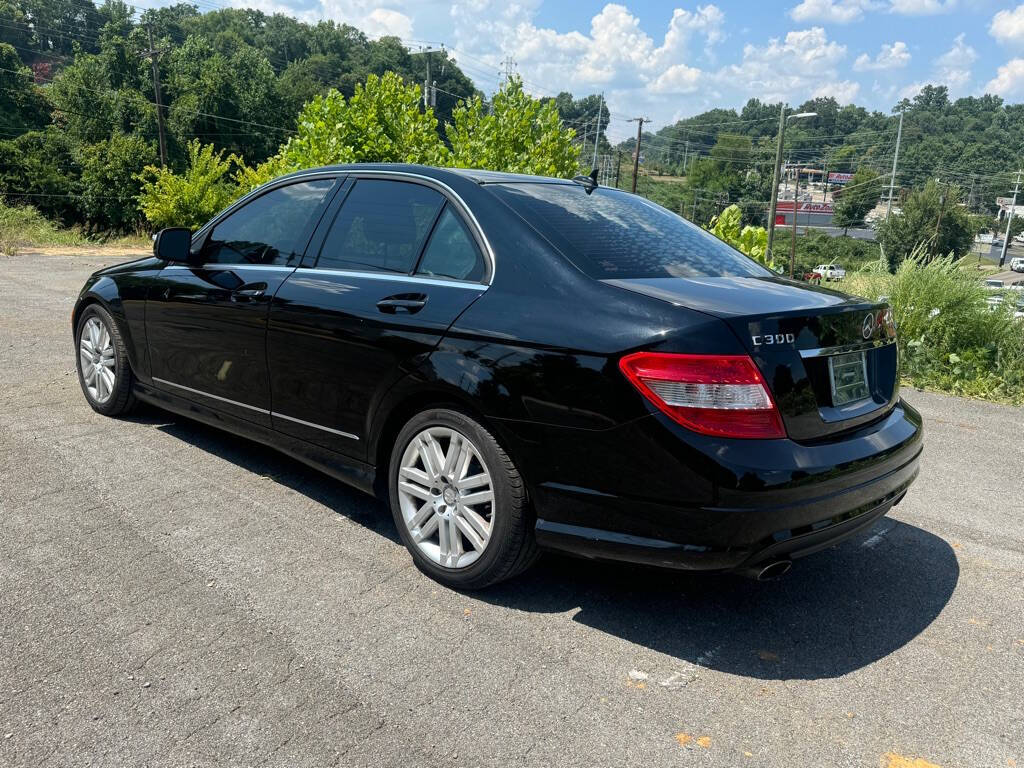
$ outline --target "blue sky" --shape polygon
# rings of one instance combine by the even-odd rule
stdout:
[[[610,138],[621,139],[632,129],[624,118],[641,115],[652,118],[656,127],[715,106],[739,107],[750,97],[794,103],[822,94],[887,112],[903,95],[911,96],[925,83],[948,84],[953,97],[993,92],[1012,102],[1024,101],[1024,3],[1012,0],[792,0],[781,2],[626,0],[616,3],[573,0],[230,0],[233,4],[286,12],[310,22],[324,17],[351,23],[373,34],[397,34],[411,46],[444,43],[481,90],[491,92],[508,57],[531,91],[541,96],[568,90],[579,95],[604,91],[614,116]]]

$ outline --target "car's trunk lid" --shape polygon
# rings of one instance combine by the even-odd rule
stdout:
[[[704,278],[660,278],[605,280],[609,284],[719,317],[731,327],[765,376],[792,439],[813,440],[856,426],[884,414],[898,397],[897,355],[891,315],[887,306],[818,287],[772,277],[712,277]]]

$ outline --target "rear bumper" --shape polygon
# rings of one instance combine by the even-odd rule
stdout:
[[[664,463],[666,457],[653,453],[645,457],[644,470],[653,472],[652,462],[660,462],[661,471],[680,479],[680,493],[660,498],[615,492],[613,480],[601,489],[549,479],[534,485],[532,491],[537,512],[536,537],[542,547],[592,558],[619,560],[683,569],[725,571],[743,568],[774,559],[800,557],[830,545],[865,528],[901,501],[917,475],[924,436],[919,414],[900,402],[886,417],[851,434],[810,446],[789,441],[723,441],[702,443],[687,436],[686,449],[675,453],[685,468]],[[631,425],[632,429],[654,431],[674,428],[653,418],[648,423]],[[694,474],[712,480],[709,488],[690,482]],[[591,458],[602,453],[599,444],[586,451]]]

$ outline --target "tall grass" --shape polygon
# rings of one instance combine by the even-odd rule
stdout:
[[[68,229],[59,227],[42,215],[38,210],[31,206],[9,206],[0,201],[0,254],[13,255],[26,248],[44,246],[79,246],[93,244],[100,242],[104,244],[143,248],[148,246],[150,241],[146,235],[142,234],[107,237],[88,237],[76,229]]]
[[[883,260],[848,276],[842,290],[876,300],[885,296],[891,304],[898,327],[902,376],[915,385],[966,396],[1024,404],[1024,321],[1013,318],[1019,293],[1008,290],[1003,304],[993,310],[986,301],[992,294],[973,274],[951,258],[930,259],[918,249],[900,265],[895,274],[888,273]]]
[[[9,255],[13,255],[23,248],[33,245],[79,245],[86,242],[85,238],[76,231],[58,228],[34,208],[30,206],[8,206],[0,201],[0,252]]]

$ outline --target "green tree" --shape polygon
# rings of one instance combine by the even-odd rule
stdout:
[[[975,231],[969,214],[964,207],[958,204],[960,193],[958,187],[951,185],[941,185],[930,179],[926,185],[911,192],[904,203],[900,212],[891,215],[878,229],[878,239],[892,271],[919,246],[926,257],[951,255],[958,259],[969,251],[973,242]]]
[[[880,188],[878,181],[880,175],[870,168],[863,166],[854,173],[846,187],[833,193],[837,199],[833,224],[844,229],[844,235],[847,228],[852,227],[857,227],[863,224],[866,214],[872,210],[879,200]]]
[[[445,127],[452,150],[451,163],[457,167],[469,167],[567,178],[579,173],[580,147],[574,143],[575,131],[563,128],[557,108],[552,102],[545,103],[525,93],[521,79],[513,77],[495,94],[489,112],[478,95],[454,109],[453,122]]]
[[[365,84],[357,86],[355,93],[348,101],[337,89],[315,98],[299,114],[297,134],[288,139],[275,156],[254,169],[244,169],[239,178],[244,187],[253,187],[279,175],[300,169],[342,163],[365,162],[397,162],[442,165],[447,163],[449,153],[439,136],[433,111],[420,111],[421,92],[418,86],[405,84],[397,74],[388,71],[381,78],[370,74]]]
[[[776,268],[774,261],[767,254],[767,231],[764,227],[742,226],[742,213],[740,207],[736,205],[731,205],[722,211],[720,215],[713,218],[707,228],[717,237],[753,259],[772,269]]]
[[[31,70],[23,66],[15,49],[10,44],[0,43],[0,135],[7,136],[43,127],[48,121],[49,106],[41,90],[33,83]]]
[[[79,206],[86,225],[93,231],[111,230],[125,232],[137,230],[141,219],[136,193],[138,176],[146,166],[156,161],[155,146],[140,136],[115,133],[108,139],[82,148],[79,157],[82,170],[81,178]]]
[[[196,139],[187,144],[187,166],[183,174],[177,174],[168,169],[148,165],[139,177],[143,187],[139,196],[139,205],[142,212],[155,229],[176,226],[197,229],[236,198],[239,190],[231,180],[231,173],[241,162],[235,154],[224,158],[224,150],[217,152],[211,144],[203,145]]]

